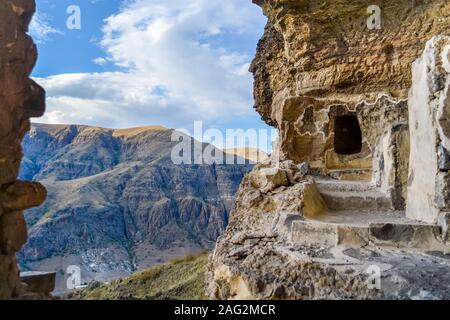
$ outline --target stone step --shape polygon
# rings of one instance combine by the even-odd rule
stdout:
[[[369,244],[368,228],[356,226],[349,226],[317,221],[294,221],[292,224],[291,233],[292,241],[295,243],[305,244],[309,245],[313,244],[326,247],[333,247],[341,244],[351,246],[363,247]]]
[[[368,182],[354,181],[346,181],[331,179],[324,179],[317,178],[315,179],[317,186],[318,190],[322,192],[329,191],[353,192],[376,191],[377,187],[373,184]]]
[[[328,171],[328,175],[333,178],[339,180],[345,180],[358,181],[371,182],[373,173],[371,169],[351,169],[347,170],[339,169],[337,170],[330,170]]]
[[[372,211],[393,210],[392,201],[383,193],[375,190],[363,191],[332,191],[322,190],[321,193],[325,202],[330,210],[355,210]]]
[[[450,252],[450,243],[443,240],[442,231],[440,227],[436,225],[429,225],[407,219],[398,212],[376,212],[369,214],[366,212],[353,212],[346,211],[341,213],[343,218],[339,219],[339,212],[335,212],[329,217],[324,216],[319,220],[304,220],[292,222],[291,235],[293,242],[304,244],[314,244],[326,247],[333,247],[339,245],[343,245],[351,247],[378,246],[401,248],[412,248],[427,251],[437,251],[446,253]]]

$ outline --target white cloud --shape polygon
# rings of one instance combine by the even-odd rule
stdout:
[[[92,61],[96,64],[100,66],[104,66],[108,63],[107,59],[100,57],[96,58]]]
[[[29,29],[30,34],[33,38],[36,43],[42,43],[49,40],[51,34],[62,34],[62,32],[54,28],[50,25],[49,20],[46,16],[38,12],[36,12],[30,24]]]
[[[44,122],[57,123],[79,123],[115,127],[123,127],[148,124],[161,124],[175,128],[188,127],[196,120],[204,120],[207,124],[216,121],[231,121],[237,117],[253,114],[252,78],[247,69],[252,58],[249,53],[239,47],[239,41],[261,33],[264,19],[257,7],[241,0],[212,1],[208,0],[135,0],[125,2],[120,12],[105,20],[101,44],[107,54],[107,60],[114,65],[125,68],[124,72],[85,74],[65,74],[37,80],[47,90],[48,104]],[[97,64],[105,64],[105,58],[94,59]]]

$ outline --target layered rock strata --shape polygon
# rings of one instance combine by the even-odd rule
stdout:
[[[209,264],[209,293],[212,298],[225,299],[243,298],[248,299],[345,299],[349,298],[440,299],[449,297],[448,274],[450,270],[448,232],[449,221],[447,191],[449,183],[447,162],[448,158],[446,114],[450,108],[448,93],[448,64],[450,9],[449,1],[353,1],[255,0],[269,19],[251,68],[255,78],[254,91],[256,109],[266,122],[279,129],[279,139],[271,159],[257,166],[244,180],[238,194],[237,209],[231,216],[228,228],[218,242]]]
[[[22,156],[21,145],[21,140],[30,127],[30,117],[38,117],[43,114],[45,107],[45,93],[29,76],[35,64],[37,56],[37,50],[31,38],[27,34],[29,24],[35,9],[35,4],[33,0],[8,0],[0,2],[0,145],[0,300],[15,297],[20,294],[21,287],[15,254],[25,243],[27,239],[26,223],[22,211],[28,208],[39,205],[44,201],[46,194],[44,187],[37,183],[18,181],[17,177]]]
[[[412,72],[413,76],[413,85],[410,92],[409,103],[409,117],[411,141],[411,147],[408,186],[408,194],[412,195],[407,198],[407,215],[412,218],[432,223],[439,219],[449,218],[450,202],[450,118],[450,37],[438,36],[429,41],[422,56],[414,63]]]

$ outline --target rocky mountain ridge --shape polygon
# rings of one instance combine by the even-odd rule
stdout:
[[[25,216],[29,227],[29,240],[18,255],[22,268],[33,270],[58,271],[58,283],[62,285],[68,265],[76,265],[81,267],[84,283],[94,279],[100,281],[127,275],[134,271],[212,247],[217,237],[226,229],[229,213],[234,207],[234,197],[242,178],[253,166],[247,161],[247,165],[174,165],[171,159],[171,150],[178,142],[171,142],[173,131],[160,127],[150,127],[116,130],[85,126],[33,124],[30,132],[23,141],[24,159],[22,163],[20,178],[42,182],[48,191],[48,198],[43,206],[27,211]]]

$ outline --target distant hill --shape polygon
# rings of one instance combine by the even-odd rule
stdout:
[[[251,169],[253,165],[175,165],[171,160],[171,151],[177,142],[171,142],[172,130],[157,126],[119,130],[73,125],[52,125],[34,124],[23,142],[24,159],[22,165],[20,179],[41,181],[48,190],[48,198],[44,205],[26,212],[26,217],[29,228],[29,241],[17,255],[23,270],[58,271],[58,287],[62,291],[67,265],[81,266],[83,283],[94,279],[101,281],[125,276],[139,270],[212,247],[216,239],[224,230],[228,222],[228,216],[234,205],[235,194],[244,175]]]
[[[224,149],[224,152],[238,156],[245,159],[249,160],[254,163],[256,163],[264,161],[268,159],[269,155],[261,149],[249,147],[244,147],[240,148],[234,148]]]

